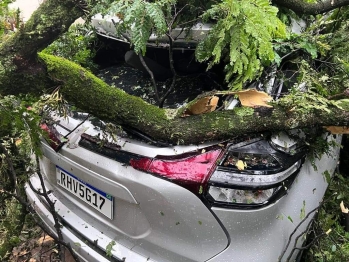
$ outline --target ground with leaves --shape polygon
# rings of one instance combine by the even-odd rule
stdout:
[[[52,238],[45,233],[40,228],[29,223],[26,223],[19,237],[20,244],[13,248],[10,256],[8,257],[7,261],[14,262],[56,262],[60,261],[58,254],[57,245]],[[73,262],[75,261],[69,252],[65,252],[65,262]]]

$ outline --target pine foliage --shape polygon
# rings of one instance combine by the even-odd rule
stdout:
[[[223,60],[226,64],[225,68],[226,72],[226,79],[231,89],[241,89],[244,82],[254,79],[260,72],[261,66],[270,63],[274,58],[274,53],[272,43],[273,38],[282,38],[286,35],[285,26],[277,17],[278,9],[270,5],[269,0],[224,0],[220,3],[212,6],[212,8],[206,11],[203,16],[203,20],[217,20],[209,34],[198,46],[196,50],[196,57],[200,62],[209,61],[209,68]]]

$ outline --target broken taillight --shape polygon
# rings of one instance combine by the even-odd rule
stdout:
[[[288,189],[292,184],[301,166],[305,155],[304,151],[291,154],[274,147],[272,143],[267,139],[260,137],[242,142],[229,144],[225,150],[221,147],[217,147],[204,150],[200,152],[174,156],[157,156],[154,158],[147,158],[131,159],[130,165],[136,169],[156,175],[171,181],[186,188],[197,195],[201,195],[205,199],[214,205],[233,208],[242,208],[240,207],[253,208],[260,207],[273,202],[279,199],[287,193]]]
[[[206,183],[214,169],[221,153],[222,149],[218,147],[205,150],[202,150],[198,153],[178,155],[176,156],[159,156],[152,158],[131,159],[130,163],[133,168],[153,174],[172,181],[173,182],[186,188],[195,194],[201,194]]]
[[[286,194],[289,188],[292,184],[302,164],[305,155],[305,151],[299,151],[292,154],[274,147],[272,143],[262,137],[236,144],[230,144],[220,162],[208,181],[208,188],[205,194],[206,199],[215,205],[230,207],[244,207],[248,208],[259,207],[276,201]]]
[[[45,124],[47,123],[44,123],[40,124],[41,129],[48,135],[45,138],[48,143],[51,147],[51,148],[55,150],[56,152],[60,150],[64,143],[62,141],[62,135],[52,126]]]

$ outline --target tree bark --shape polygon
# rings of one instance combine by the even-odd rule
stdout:
[[[143,101],[139,98],[131,96],[116,88],[112,88],[89,72],[73,63],[63,59],[41,54],[43,64],[36,62],[35,54],[56,39],[62,32],[66,31],[71,23],[83,13],[71,0],[47,0],[33,15],[25,27],[20,30],[11,38],[0,46],[0,89],[2,94],[11,94],[40,92],[50,87],[54,88],[61,85],[60,91],[69,102],[86,111],[104,120],[136,129],[150,136],[155,140],[176,144],[202,143],[207,141],[222,140],[249,133],[270,130],[284,130],[312,126],[335,125],[349,126],[349,105],[343,105],[343,110],[335,107],[331,108],[329,112],[316,110],[304,115],[277,105],[266,114],[260,115],[260,109],[251,114],[238,114],[235,110],[214,112],[200,115],[185,117],[169,117],[168,110],[160,109]],[[303,9],[318,6],[318,3],[309,5],[297,0],[285,1],[275,0],[287,7],[289,2],[295,5],[299,4]],[[349,4],[349,0],[345,1],[334,1],[333,4],[345,3]]]
[[[223,140],[246,134],[271,130],[269,131],[287,130],[295,128],[327,126],[334,125],[347,126],[349,122],[349,104],[342,103],[343,110],[336,107],[329,108],[329,112],[322,110],[315,110],[305,115],[299,112],[288,109],[297,105],[292,105],[287,108],[275,105],[273,109],[266,109],[266,113],[260,113],[265,111],[258,109],[253,113],[242,115],[237,113],[236,110],[218,111],[205,114],[185,117],[177,116],[170,118],[167,110],[149,104],[139,98],[127,94],[120,89],[111,87],[88,71],[77,65],[64,59],[42,54],[40,56],[43,60],[51,77],[59,81],[60,91],[66,99],[79,108],[101,119],[138,130],[150,136],[155,140],[175,144],[204,143],[202,142]]]
[[[63,33],[68,30],[69,26],[78,18],[83,15],[83,11],[71,0],[46,0],[40,6],[32,15],[27,23],[22,27],[12,36],[5,41],[0,46],[0,89],[2,95],[11,94],[28,93],[29,89],[32,92],[41,92],[46,89],[49,84],[45,69],[36,61],[37,53],[49,45]],[[35,81],[39,85],[33,86],[34,78],[41,81]]]
[[[325,13],[340,7],[349,5],[349,0],[330,0],[322,1],[322,0],[311,3],[304,0],[272,0],[272,3],[277,5],[283,7],[287,8],[293,11],[299,15],[303,14],[314,15]]]

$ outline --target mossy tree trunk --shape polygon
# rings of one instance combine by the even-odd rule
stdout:
[[[20,28],[15,34],[4,41],[0,46],[0,94],[4,95],[9,94],[15,94],[33,92],[37,93],[43,92],[50,84],[50,80],[47,76],[45,71],[41,64],[37,62],[37,52],[45,48],[63,33],[68,30],[69,26],[78,18],[83,15],[83,11],[71,0],[45,0],[33,14],[27,23]]]
[[[201,143],[207,141],[222,140],[248,133],[269,130],[281,130],[311,126],[336,125],[349,125],[349,107],[341,109],[334,107],[328,111],[322,110],[314,110],[306,115],[277,106],[261,116],[260,110],[242,115],[233,110],[229,111],[222,111],[182,118],[178,116],[170,118],[167,111],[148,104],[139,98],[131,96],[116,88],[112,88],[86,70],[70,62],[63,59],[42,55],[40,63],[37,59],[36,53],[52,42],[62,33],[67,30],[70,24],[83,13],[73,0],[46,0],[33,15],[25,26],[0,46],[0,94],[36,93],[59,86],[62,93],[69,102],[84,110],[93,114],[101,119],[137,129],[155,139],[175,144]]]
[[[277,105],[272,109],[261,110],[261,108],[250,113],[242,115],[233,110],[215,112],[185,117],[179,115],[170,118],[168,110],[159,108],[145,102],[141,99],[127,94],[121,90],[111,87],[101,80],[79,66],[62,58],[41,54],[41,58],[46,65],[50,76],[58,81],[60,91],[68,100],[79,108],[93,114],[101,119],[137,129],[157,140],[175,144],[201,143],[207,141],[222,140],[254,132],[273,130],[285,130],[306,127],[318,127],[332,125],[349,125],[349,105],[341,104],[342,109],[337,107],[327,108],[330,110],[314,110],[306,115],[293,110],[289,110]]]

